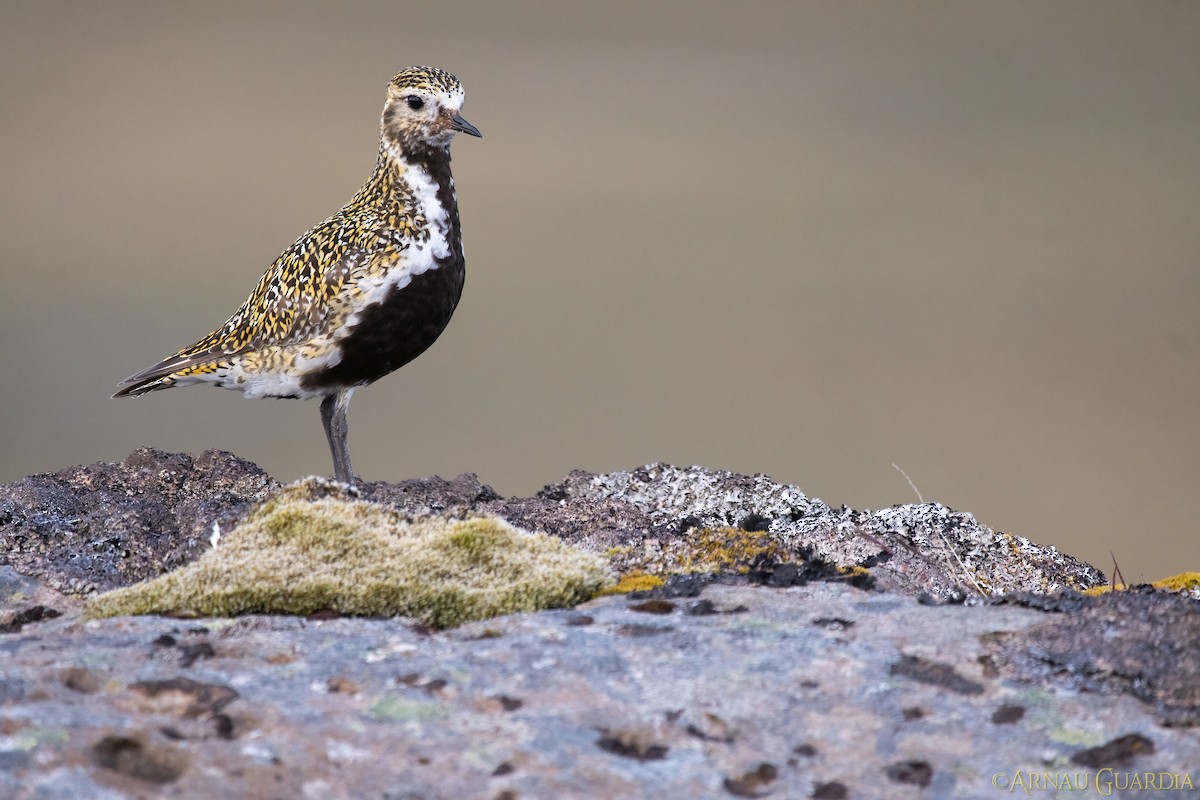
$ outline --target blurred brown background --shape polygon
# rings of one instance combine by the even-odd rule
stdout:
[[[120,401],[107,399],[121,379],[202,336],[229,316],[280,250],[347,200],[371,171],[385,83],[399,67],[426,62],[456,72],[467,88],[465,116],[485,133],[482,141],[460,136],[453,149],[469,266],[466,297],[448,331],[427,356],[356,396],[350,419],[356,470],[369,481],[474,471],[504,494],[531,493],[575,468],[606,472],[657,460],[771,474],[835,505],[875,508],[918,499],[893,462],[905,469],[923,495],[1109,568],[1112,550],[1129,580],[1198,568],[1200,499],[1200,3],[1066,2],[456,3],[5,3],[1,11],[0,360],[0,480],[123,456],[143,443],[171,450],[231,449],[285,480],[332,470],[315,403],[245,400],[235,393],[200,387]]]

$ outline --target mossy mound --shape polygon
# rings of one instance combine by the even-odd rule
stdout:
[[[161,613],[231,616],[247,613],[307,614],[326,609],[353,615],[407,615],[433,627],[444,628],[500,614],[568,606],[590,598],[611,579],[604,560],[550,536],[522,531],[495,517],[410,519],[383,505],[329,497],[311,499],[311,490],[301,484],[287,490],[257,509],[196,562],[155,579],[98,595],[86,607],[87,617]]]

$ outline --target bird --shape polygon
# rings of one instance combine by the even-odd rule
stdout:
[[[224,324],[200,340],[122,382],[113,397],[137,396],[177,386],[209,384],[242,392],[246,398],[321,398],[320,411],[337,482],[355,483],[349,448],[348,407],[352,393],[409,363],[428,349],[446,328],[461,298],[465,276],[460,220],[450,162],[450,143],[457,132],[480,138],[481,132],[460,115],[465,93],[457,77],[439,68],[416,66],[403,69],[388,82],[375,169],[359,191],[340,210],[302,235],[271,264],[245,301]]]

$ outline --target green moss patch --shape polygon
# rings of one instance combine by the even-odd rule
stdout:
[[[439,629],[507,613],[569,606],[592,597],[611,580],[605,560],[547,535],[524,532],[495,517],[409,519],[387,507],[365,502],[331,498],[310,499],[301,485],[286,491],[255,511],[196,562],[159,578],[99,595],[86,608],[87,617],[161,613],[231,616],[247,613],[308,614],[328,608],[344,614],[376,616],[406,615]]]

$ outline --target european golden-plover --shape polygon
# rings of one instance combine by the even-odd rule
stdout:
[[[321,398],[321,415],[333,458],[336,479],[350,484],[354,479],[348,447],[347,409],[352,392],[407,364],[429,348],[446,327],[460,299],[464,283],[464,263],[459,216],[450,165],[449,145],[456,131],[478,137],[482,134],[459,114],[465,94],[457,78],[443,70],[418,66],[401,70],[389,83],[382,118],[378,158],[373,175],[341,210],[303,235],[274,261],[241,307],[218,330],[153,366],[126,379],[114,397],[135,396],[176,386],[206,383],[243,392],[246,397]]]

